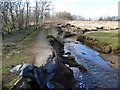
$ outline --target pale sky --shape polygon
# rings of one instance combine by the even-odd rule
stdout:
[[[71,13],[72,14],[76,15],[80,15],[84,17],[96,18],[102,16],[118,16],[118,3],[120,0],[47,0],[50,1],[53,3],[54,11],[56,12],[63,11],[67,11]],[[32,3],[33,3],[37,0],[28,0]],[[4,0],[0,0],[1,1],[6,1]],[[12,1],[10,0],[5,0],[8,1]],[[27,0],[23,0],[21,1],[25,1]],[[42,0],[38,0],[36,1],[40,1]]]
[[[89,17],[94,18],[101,16],[118,16],[118,4],[119,0],[52,0],[53,4],[54,4],[54,8],[56,12],[61,11],[67,11],[73,13],[71,14],[81,15],[85,17]]]

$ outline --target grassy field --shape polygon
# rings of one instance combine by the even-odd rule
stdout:
[[[10,73],[7,67],[12,64],[15,65],[19,64],[23,62],[32,63],[34,60],[33,56],[34,57],[31,53],[31,49],[34,42],[35,36],[36,38],[37,32],[40,30],[33,30],[30,34],[25,37],[24,35],[24,38],[21,40],[16,42],[15,40],[14,45],[15,46],[11,45],[7,45],[3,48],[6,48],[11,49],[7,51],[10,51],[8,52],[4,54],[3,53],[2,68],[3,82],[4,86],[8,88],[12,86],[11,85],[18,79],[15,78],[19,78],[17,76],[12,74],[13,73]],[[4,49],[6,50],[8,49]]]
[[[110,47],[111,47],[113,51],[115,50],[119,50],[120,49],[120,45],[118,43],[118,37],[120,37],[120,34],[118,34],[118,31],[109,31],[107,32],[98,32],[84,33],[86,34],[82,35],[86,37],[86,39],[93,40],[94,45],[96,45],[100,47],[106,51],[106,52],[109,51]]]

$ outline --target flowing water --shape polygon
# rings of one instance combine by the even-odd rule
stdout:
[[[73,70],[75,79],[78,81],[75,85],[75,88],[84,88],[88,89],[93,88],[91,89],[104,88],[118,88],[118,71],[110,66],[110,62],[104,60],[97,51],[94,50],[79,42],[72,38],[73,39],[69,38],[66,38],[65,41],[65,45],[64,47],[65,53],[68,52],[70,52],[72,56],[74,56],[75,59],[78,64],[82,64],[84,66],[88,69],[89,73],[84,73],[80,72],[78,68],[72,67],[70,68]]]

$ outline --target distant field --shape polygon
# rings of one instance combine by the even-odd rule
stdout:
[[[105,29],[109,29],[113,28],[114,29],[118,28],[118,21],[71,21],[67,22],[69,23],[76,26],[81,28],[84,29],[96,29],[96,27],[104,27]]]

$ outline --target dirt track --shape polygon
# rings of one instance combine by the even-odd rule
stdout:
[[[49,42],[48,42],[47,38],[46,38],[49,33],[49,32],[48,28],[47,28],[40,30],[40,33],[39,31],[37,38],[36,36],[36,41],[34,42],[36,42],[33,47],[33,53],[35,56],[35,65],[40,66],[43,64],[43,65],[47,62],[47,58],[52,54],[52,47],[51,47]]]

